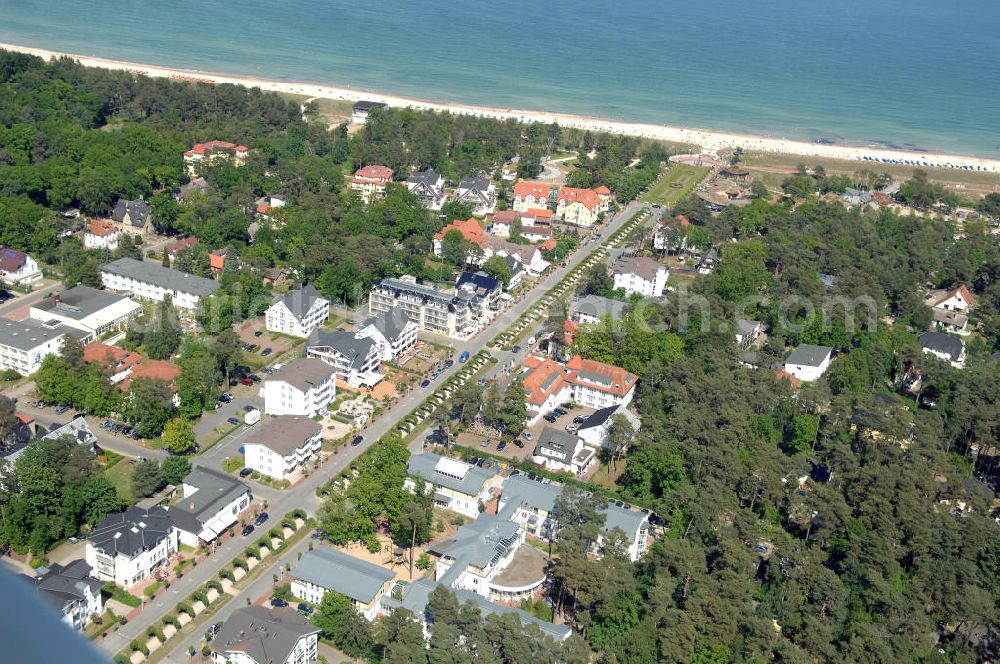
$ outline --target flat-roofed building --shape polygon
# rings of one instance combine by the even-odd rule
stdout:
[[[142,305],[124,296],[82,285],[79,285],[29,306],[29,318],[44,322],[53,321],[92,333],[95,337],[99,337],[107,332],[124,331],[129,321],[143,314]]]

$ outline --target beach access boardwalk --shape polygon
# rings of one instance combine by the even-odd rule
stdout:
[[[430,390],[413,390],[372,422],[364,432],[364,443],[355,447],[348,446],[291,490],[268,492],[268,512],[281,516],[299,507],[314,516],[323,501],[315,494],[317,489],[348,467],[358,457],[385,435],[396,430],[399,422],[425,399]],[[176,605],[210,580],[217,579],[218,572],[232,560],[240,555],[250,540],[236,536],[223,544],[206,560],[188,571],[165,592],[146,604],[138,615],[97,645],[110,656],[127,647],[132,640],[145,634],[147,629],[165,615],[174,611]],[[648,204],[634,201],[610,218],[599,243],[582,246],[561,265],[550,270],[535,285],[532,290],[538,297],[554,286],[612,236],[614,232],[642,211],[650,208]],[[489,347],[493,338],[537,304],[537,297],[523,297],[471,339],[456,345],[455,352],[469,351],[471,357]],[[213,456],[235,453],[240,440],[239,431],[213,446]],[[464,368],[464,364],[457,363],[442,373],[439,385]],[[163,647],[173,651],[188,643],[187,639],[169,640]],[[235,600],[229,602],[235,606],[245,602]],[[255,485],[255,495],[261,493]]]

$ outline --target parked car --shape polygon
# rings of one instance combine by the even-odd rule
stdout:
[[[481,440],[480,444],[483,448],[488,447],[490,442],[488,438],[485,438]]]
[[[251,404],[248,404],[244,405],[243,410],[245,412],[249,412],[257,409],[257,407]]]
[[[247,344],[244,349],[248,352],[255,352],[259,347],[258,345],[254,344]]]
[[[430,381],[429,379],[425,379],[420,383],[420,387],[425,388],[429,386],[430,385]]]
[[[262,379],[259,375],[255,374],[251,374],[249,377],[250,380],[255,383],[258,383],[262,381]]]
[[[253,469],[249,468],[250,467],[244,467],[239,473],[240,478],[245,478],[249,476],[253,473]]]
[[[519,345],[515,345],[511,348],[512,352],[516,354],[520,352],[521,350],[521,346]]]
[[[523,449],[524,445],[522,441],[519,439],[514,439],[514,445],[520,449]]]
[[[268,375],[272,374],[275,370],[269,367],[265,367],[261,370],[264,374]]]
[[[307,615],[311,615],[314,611],[313,607],[308,604],[304,603],[299,603],[297,607],[298,612]]]
[[[354,447],[359,445],[364,441],[363,437],[364,436],[358,435],[353,438],[351,442],[351,446]]]
[[[546,415],[542,418],[544,419],[550,423],[555,423],[558,418],[554,415],[550,413]]]
[[[565,431],[569,433],[576,433],[579,429],[579,425],[577,424],[571,423],[565,427]]]
[[[503,451],[508,443],[506,441],[502,441],[498,444],[497,449],[497,451]]]
[[[254,530],[254,526],[252,524],[248,524],[243,527],[242,531],[241,531],[243,536],[247,536],[251,534]]]
[[[443,366],[446,368],[451,368],[454,364],[454,360],[450,359],[445,361]]]
[[[281,608],[289,606],[288,602],[280,598],[276,597],[272,597],[270,601],[271,606],[277,608]]]
[[[585,420],[586,422],[587,417],[582,415],[580,415],[573,418],[573,423],[579,424],[584,422]]]
[[[57,407],[55,411],[56,415],[60,415],[66,412],[70,409],[70,406],[66,405],[62,405],[58,407]]]
[[[522,435],[523,435],[524,439],[529,441],[533,440],[533,436],[531,432],[527,431],[524,431]]]
[[[248,378],[244,378],[239,380],[239,384],[246,386],[250,386],[253,385],[253,381]]]
[[[266,357],[270,355],[273,351],[270,347],[264,349],[260,352],[261,356]]]
[[[261,329],[259,329],[254,332],[254,336],[257,337],[258,337],[262,336],[263,332],[263,330]]]
[[[237,426],[241,423],[239,419],[234,417],[229,417],[226,422],[233,426]]]
[[[562,416],[568,413],[566,410],[560,407],[556,407],[552,412],[558,416]]]
[[[261,512],[255,519],[254,523],[256,526],[260,526],[264,524],[268,520],[269,516],[267,512]]]
[[[575,408],[575,405],[571,402],[566,402],[562,404],[561,403],[560,407],[565,409],[568,410]]]
[[[487,384],[487,380],[484,376],[483,378],[478,379],[477,384],[478,386],[483,387]]]

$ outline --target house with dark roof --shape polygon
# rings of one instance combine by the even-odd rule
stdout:
[[[355,333],[343,330],[329,331],[317,329],[307,339],[305,353],[307,358],[318,358],[332,367],[350,387],[375,387],[384,377],[381,371],[381,355],[375,343],[371,338],[359,336]]]
[[[5,247],[0,250],[0,280],[7,284],[23,286],[38,281],[43,277],[36,261],[24,252],[9,247]]]
[[[410,192],[414,193],[425,207],[432,210],[440,210],[445,202],[444,178],[432,168],[427,168],[426,170],[414,173],[404,183]]]
[[[639,418],[626,407],[621,405],[616,405],[599,409],[595,411],[579,424],[576,434],[584,444],[594,448],[606,448],[608,444],[608,433],[614,416],[622,415],[636,433],[640,430],[641,422]]]
[[[511,275],[507,286],[508,292],[516,289],[521,283],[527,271],[523,264],[514,256],[509,255],[502,257],[509,269]]]
[[[197,547],[214,540],[229,527],[237,523],[239,516],[252,502],[250,487],[228,474],[200,465],[194,466],[181,485],[182,497],[167,509],[178,535],[180,543],[193,547]]]
[[[923,352],[947,361],[957,368],[963,367],[966,357],[966,353],[963,340],[955,336],[938,332],[928,331],[922,333],[919,338],[921,348]]]
[[[201,298],[210,296],[220,287],[219,282],[165,267],[158,263],[138,260],[128,257],[123,257],[104,265],[101,269],[102,282],[105,288],[114,291],[128,293],[134,298],[160,302],[170,295],[173,306],[190,310],[196,309]]]
[[[365,124],[371,111],[377,109],[383,109],[388,106],[384,103],[372,101],[361,100],[354,103],[352,107],[352,122],[359,124]]]
[[[93,451],[97,439],[93,432],[90,428],[85,418],[81,416],[75,418],[69,422],[61,425],[54,426],[49,432],[42,436],[42,439],[49,440],[57,440],[65,438],[72,439],[77,445],[85,445]]]
[[[607,318],[613,321],[619,321],[623,317],[628,305],[622,301],[591,294],[579,299],[573,306],[572,320],[579,324],[596,324]]]
[[[242,664],[310,664],[317,661],[318,636],[319,632],[307,619],[292,608],[276,609],[259,606],[237,608],[224,623],[208,646],[212,652],[213,660],[218,663],[230,662]]]
[[[475,519],[479,514],[479,506],[487,502],[498,488],[500,479],[498,469],[492,465],[481,467],[448,457],[430,453],[410,455],[407,468],[407,477],[403,487],[412,492],[416,489],[418,477],[424,479],[426,492],[433,491],[435,505]]]
[[[499,310],[503,291],[503,286],[500,280],[480,270],[475,272],[467,271],[460,273],[456,281],[456,289],[460,292],[465,292],[471,294],[474,313],[482,325],[492,317],[493,313]]]
[[[77,631],[82,631],[93,616],[103,614],[102,582],[91,578],[91,567],[83,560],[76,560],[66,565],[52,564],[37,570],[38,576],[32,577],[25,575],[23,577],[39,595],[61,615],[63,621]]]
[[[763,330],[762,322],[743,319],[736,320],[736,340],[738,345],[741,349],[746,350],[759,338]]]
[[[173,196],[176,200],[182,203],[195,192],[204,193],[209,190],[209,184],[205,178],[199,176],[184,184],[179,187],[178,192]]]
[[[322,547],[303,553],[292,575],[291,588],[292,596],[318,606],[326,593],[332,591],[348,597],[357,611],[371,622],[380,614],[382,597],[387,594],[395,577],[394,573],[378,565],[364,561],[328,547]]]
[[[265,326],[267,330],[303,338],[308,337],[326,321],[329,315],[330,301],[322,297],[315,287],[310,284],[302,288],[290,291],[282,295],[275,297],[265,314]]]
[[[800,344],[786,359],[783,367],[783,371],[801,381],[811,382],[820,378],[830,365],[833,349],[829,347],[810,344]]]
[[[496,194],[495,185],[482,175],[461,179],[456,190],[456,201],[473,205],[473,215],[483,215],[492,213],[496,205]]]
[[[934,325],[937,329],[964,336],[970,333],[967,327],[969,315],[976,306],[976,298],[965,285],[961,285],[953,290],[938,290],[930,292],[925,299],[924,303],[932,309]]]
[[[387,311],[383,311],[365,321],[356,332],[356,337],[372,339],[382,361],[387,362],[395,361],[416,343],[418,327],[402,309],[394,308]]]
[[[575,474],[579,474],[585,471],[596,459],[596,453],[593,448],[584,446],[583,441],[574,434],[546,426],[539,435],[532,457],[533,462],[543,466],[548,470],[556,472],[569,472]]]
[[[124,232],[143,235],[155,233],[150,205],[142,199],[134,200],[119,199],[112,211],[111,220]]]
[[[263,380],[264,413],[270,415],[299,415],[311,417],[325,413],[327,407],[336,396],[336,369],[319,358],[295,358],[269,375]]]
[[[321,449],[322,438],[320,425],[308,417],[295,415],[281,415],[264,420],[251,434],[244,443],[245,466],[275,479],[285,479]]]
[[[178,550],[179,538],[171,517],[164,508],[158,507],[148,508],[132,507],[123,512],[110,515],[94,529],[86,544],[85,560],[91,568],[91,576],[102,581],[111,581],[126,588],[153,577],[159,568],[167,565]]]

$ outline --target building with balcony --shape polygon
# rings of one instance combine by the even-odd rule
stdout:
[[[52,564],[45,568],[39,568],[37,577],[24,576],[43,599],[60,614],[64,622],[77,631],[82,631],[93,615],[103,615],[103,603],[101,590],[103,585],[100,581],[91,578],[91,569],[85,560],[76,560],[66,565]]]
[[[336,394],[336,369],[322,360],[315,358],[298,358],[289,362],[265,378],[263,382],[264,412],[269,415],[297,415],[311,417],[325,413]]]
[[[219,288],[219,282],[168,268],[156,263],[124,257],[102,266],[101,275],[104,287],[110,290],[129,294],[134,298],[158,302],[163,300],[169,295],[174,306],[182,309],[195,310],[203,297],[208,297]]]
[[[376,314],[399,308],[421,329],[445,336],[457,338],[466,338],[477,330],[476,319],[473,309],[473,296],[468,293],[444,290],[430,286],[417,284],[416,279],[410,275],[399,278],[384,278],[375,284],[369,294],[369,313]]]
[[[358,559],[329,547],[320,547],[302,554],[297,566],[292,573],[291,592],[294,597],[318,606],[327,592],[336,592],[350,599],[355,609],[369,621],[373,620],[381,613],[381,598],[389,592],[395,574],[380,566]]]
[[[312,284],[290,291],[274,299],[265,314],[265,326],[267,330],[303,338],[307,337],[328,320],[330,301],[322,297]]]
[[[412,454],[408,461],[407,476],[404,487],[411,492],[415,490],[417,477],[425,480],[425,490],[429,492],[433,491],[435,505],[472,518],[479,516],[481,504],[485,504],[492,497],[499,487],[499,474],[495,467],[486,468],[472,465],[458,460],[431,453]]]
[[[124,512],[110,515],[94,529],[86,544],[85,560],[91,568],[91,576],[102,581],[111,581],[125,588],[155,576],[158,569],[168,564],[178,550],[178,533],[168,512],[160,507],[148,508],[132,507]]]
[[[311,664],[318,659],[318,630],[303,616],[291,608],[271,609],[261,606],[249,606],[236,609],[224,623],[208,646],[215,664]]]
[[[278,480],[285,479],[321,449],[321,428],[319,424],[304,416],[285,415],[268,418],[251,434],[244,444],[246,467]]]

